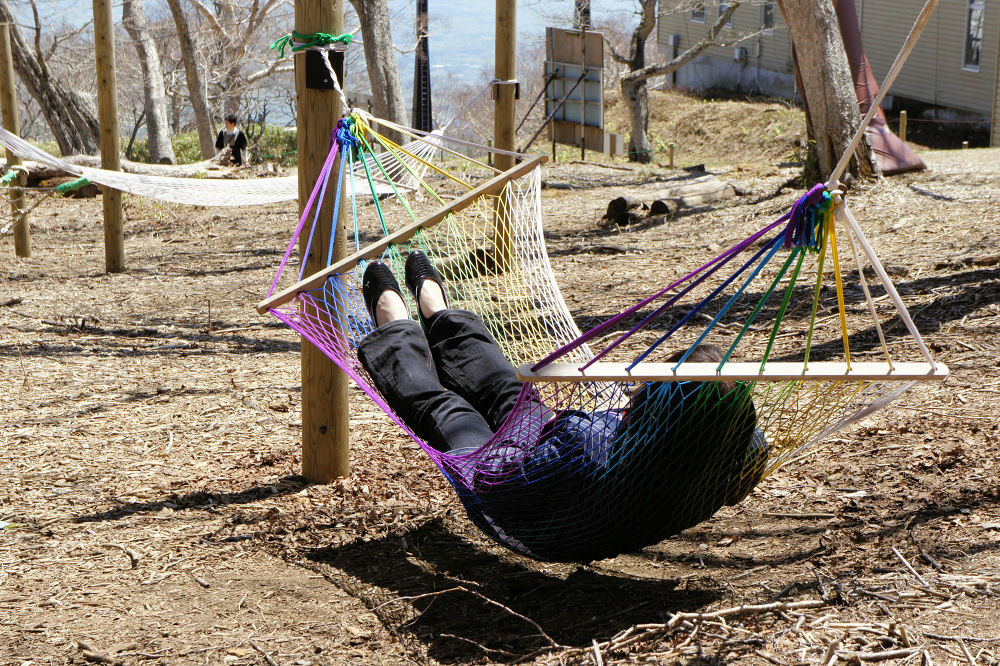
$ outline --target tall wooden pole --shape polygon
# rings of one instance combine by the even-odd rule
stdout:
[[[302,474],[312,482],[326,482],[349,475],[349,420],[347,394],[348,377],[311,343],[303,339],[301,357],[302,401]],[[319,175],[328,153],[331,137],[342,112],[340,99],[334,90],[307,87],[307,51],[295,55],[295,78],[297,98],[297,122],[299,197],[300,214]],[[295,32],[306,36],[321,32],[337,35],[343,32],[343,0],[295,0]],[[308,256],[303,258],[306,264],[305,274],[311,274],[325,267],[331,237],[333,205],[340,183],[336,182],[340,167],[338,162],[333,168],[332,180],[326,191],[318,227]],[[340,230],[335,237],[333,258],[335,262],[345,256],[345,234]],[[342,202],[341,213],[347,208]]]
[[[116,93],[116,74],[114,48],[114,27],[110,0],[93,0],[95,47],[98,93],[98,106],[102,168],[109,170],[120,170],[119,128]],[[102,187],[104,224],[106,271],[110,273],[122,272],[125,268],[121,197],[121,192],[110,187]]]
[[[495,49],[495,78],[499,81],[494,86],[495,109],[494,122],[494,144],[499,150],[515,151],[515,109],[517,86],[513,83],[516,78],[516,0],[496,0]],[[513,257],[513,251],[509,220],[509,207],[506,195],[502,194],[498,202],[495,220],[495,244],[498,250],[498,259],[503,267],[508,267]],[[495,167],[504,172],[513,167],[515,162],[513,155],[496,154]]]
[[[0,67],[0,107],[2,107],[2,127],[15,135],[19,134],[19,125],[9,25],[5,22],[0,24],[0,56],[3,60]],[[12,212],[14,219],[14,239],[16,256],[27,258],[31,256],[31,242],[27,215],[22,212],[25,208],[23,189],[13,189],[11,196]],[[21,159],[11,151],[6,150],[7,167],[11,168],[21,164]],[[12,185],[23,187],[26,183],[25,174],[21,171]]]

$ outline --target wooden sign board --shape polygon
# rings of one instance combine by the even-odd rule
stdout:
[[[623,154],[625,149],[621,135],[607,135],[603,129],[603,83],[604,41],[601,33],[597,32],[547,27],[546,32],[546,50],[545,77],[549,83],[545,92],[546,115],[551,117],[549,138],[555,142],[580,147],[584,149],[612,154]]]

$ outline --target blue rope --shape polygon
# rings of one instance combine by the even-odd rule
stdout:
[[[766,252],[770,248],[781,241],[784,232],[780,234],[770,241],[719,286],[693,308],[665,334],[656,341],[632,362],[626,369],[630,370],[654,351],[674,333],[703,308],[707,303],[711,302],[714,298],[734,281]]]
[[[331,166],[323,171],[319,176],[323,183],[319,197],[315,205],[315,211],[306,247],[303,256],[298,279],[302,280],[305,272],[307,261],[316,229],[318,225],[319,217],[323,202],[325,198],[325,194],[332,168],[332,163]]]
[[[339,212],[343,189],[343,180],[346,168],[346,161],[344,158],[345,148],[343,144],[340,144],[340,167],[333,211],[327,258],[325,266],[330,266],[333,261],[333,254],[337,236],[339,221]]]
[[[685,361],[699,344],[707,337],[709,333],[722,318],[744,291],[779,250],[783,245],[776,240],[772,244],[773,246],[768,254],[752,272],[741,286],[714,318],[691,347],[685,353],[673,368],[674,372]]]

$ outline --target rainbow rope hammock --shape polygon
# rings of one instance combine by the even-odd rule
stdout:
[[[496,541],[524,555],[546,560],[587,561],[644,548],[706,519],[722,506],[740,501],[760,479],[823,438],[892,401],[916,381],[945,378],[948,369],[932,360],[901,300],[840,193],[819,184],[800,198],[789,213],[583,335],[577,328],[554,279],[544,245],[540,193],[540,157],[530,157],[503,173],[462,153],[470,145],[438,135],[424,135],[356,111],[338,123],[332,147],[266,299],[260,305],[319,347],[413,437],[373,387],[354,353],[357,345],[374,327],[361,298],[361,275],[368,259],[385,260],[401,278],[406,249],[422,248],[444,275],[451,305],[480,315],[525,383],[517,406],[489,442],[468,455],[443,454],[413,436],[448,478],[474,523]],[[336,262],[329,253],[323,269],[283,287],[285,269],[297,243],[308,257],[324,223],[332,239],[343,233],[353,240],[353,254]],[[911,334],[916,361],[892,360],[865,268],[869,264]],[[371,186],[394,181],[387,175],[401,163],[419,195],[398,190],[388,199],[355,190],[353,178],[334,197],[332,218],[320,214],[334,178],[360,165]],[[848,310],[870,316],[884,359],[854,361],[849,346]],[[376,125],[433,145],[441,159],[419,158],[375,129]],[[693,346],[708,341],[726,350],[720,363],[688,362]],[[667,340],[686,352],[668,363],[663,347]],[[343,207],[354,224],[347,230],[333,225]],[[566,448],[565,442],[579,437],[583,422],[588,444]],[[843,353],[841,361],[814,360],[820,349],[824,358]],[[833,273],[833,290],[823,287],[826,273]],[[842,270],[848,257],[857,271]]]

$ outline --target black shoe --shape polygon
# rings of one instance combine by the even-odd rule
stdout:
[[[364,273],[362,287],[364,301],[373,322],[378,325],[375,315],[376,306],[381,295],[386,291],[393,291],[402,297],[399,284],[392,272],[387,265],[379,261],[372,261],[367,267]]]
[[[425,280],[430,279],[438,284],[444,296],[446,307],[448,307],[447,293],[444,287],[443,279],[426,254],[419,250],[412,250],[407,258],[405,266],[405,275],[407,286],[413,295],[416,302],[421,322],[426,328],[426,321],[420,309],[420,292]]]

